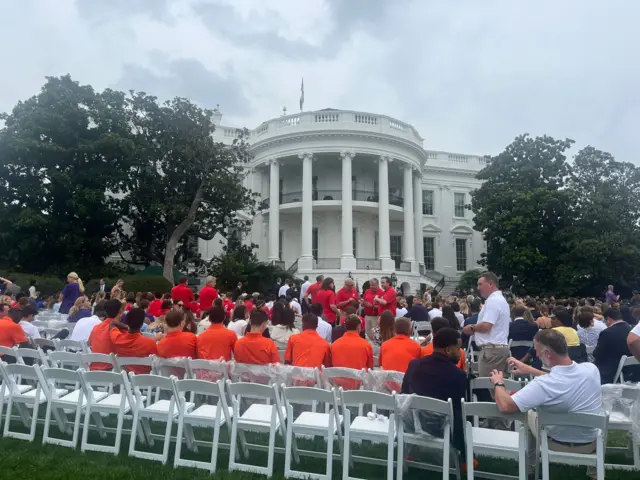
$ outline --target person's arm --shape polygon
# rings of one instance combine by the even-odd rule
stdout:
[[[515,413],[520,411],[517,404],[514,401],[504,385],[503,373],[497,370],[493,370],[490,378],[491,382],[494,386],[494,397],[499,410],[503,413]],[[503,385],[495,386],[497,384],[501,384]]]
[[[339,309],[336,305],[335,302],[335,293],[329,300],[330,303],[329,304],[330,309],[336,313],[336,315],[338,315],[340,314]]]
[[[293,344],[292,340],[293,336],[288,339],[284,360],[285,358],[285,364],[287,365],[291,365],[293,360]]]
[[[634,357],[638,360],[640,360],[640,337],[632,331],[628,335],[627,340],[627,344],[630,351]]]
[[[534,376],[538,376],[545,375],[546,373],[522,362],[512,357],[507,360],[508,365],[514,367],[511,372],[513,374],[529,374]],[[524,358],[525,358],[530,354],[526,354]]]
[[[414,368],[414,361],[411,361],[403,378],[401,389],[401,393],[404,394],[412,394],[410,386]]]
[[[373,369],[373,352],[372,347],[369,343],[367,346],[367,369]]]
[[[274,342],[270,342],[272,343],[271,348],[271,362],[269,363],[277,364],[281,363],[280,362],[280,358],[278,350],[276,345]]]

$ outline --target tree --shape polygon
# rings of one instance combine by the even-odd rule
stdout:
[[[480,276],[484,271],[480,269],[473,269],[463,273],[458,282],[456,289],[460,292],[471,292],[477,290],[477,283]]]
[[[89,277],[102,267],[104,259],[116,250],[116,235],[122,204],[117,194],[128,171],[127,166],[133,148],[125,112],[125,97],[123,93],[107,89],[101,93],[95,92],[92,87],[75,82],[68,75],[59,78],[48,77],[40,93],[16,105],[10,114],[1,115],[4,125],[0,132],[0,252],[0,266],[19,271],[65,275],[72,269],[80,271],[82,276]]]
[[[218,233],[225,236],[230,227],[239,232],[247,228],[247,223],[237,219],[236,211],[246,209],[252,211],[254,206],[253,194],[242,186],[242,167],[250,158],[247,131],[238,130],[238,138],[229,146],[213,141],[214,127],[212,111],[200,108],[186,99],[179,98],[159,104],[157,98],[142,92],[132,92],[127,101],[127,113],[135,144],[134,158],[126,188],[127,211],[123,219],[131,229],[123,234],[123,249],[130,253],[132,261],[146,264],[157,262],[162,263],[165,277],[171,279],[175,262],[198,262],[199,258],[194,253],[193,240],[199,238],[210,240]]]
[[[569,246],[562,240],[571,219],[570,211],[573,200],[573,193],[565,187],[565,179],[569,173],[565,152],[573,142],[569,139],[557,140],[547,136],[533,138],[525,134],[518,137],[500,154],[491,158],[487,166],[476,177],[484,182],[472,195],[471,209],[474,213],[474,228],[482,233],[487,243],[487,252],[481,263],[500,276],[509,284],[515,280],[531,294],[548,293],[558,294],[566,286],[557,284],[558,259],[567,254]]]

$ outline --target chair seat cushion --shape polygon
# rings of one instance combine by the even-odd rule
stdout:
[[[370,419],[365,416],[357,416],[352,422],[350,426],[350,431],[354,433],[365,433],[380,436],[387,436],[390,427],[388,418],[377,419]],[[394,430],[394,438],[396,432]]]
[[[481,447],[494,448],[517,451],[519,447],[519,434],[516,432],[477,427],[473,427],[472,432],[474,446]]]
[[[274,407],[273,405],[259,404],[253,404],[239,417],[239,423],[246,426],[250,426],[252,425],[265,427],[264,426],[270,425],[272,413]],[[275,427],[279,429],[280,423],[280,417],[276,415],[276,423]],[[286,409],[282,406],[282,412],[283,418],[286,417]]]
[[[204,404],[189,413],[185,414],[185,419],[188,423],[192,423],[197,422],[198,419],[211,420],[215,420],[217,413],[218,407],[219,406],[215,405]],[[228,416],[230,419],[233,415],[233,407],[227,407],[228,412]],[[225,416],[221,411],[220,425],[224,424],[226,420]]]
[[[330,416],[332,414],[309,412],[303,412],[294,420],[294,426],[313,429],[326,430],[328,429]],[[338,426],[334,420],[334,425],[333,432],[336,433]],[[339,416],[340,425],[342,421],[342,416]]]
[[[610,412],[609,423],[610,427],[631,425],[631,419],[626,415],[623,412],[615,411]]]
[[[169,413],[169,409],[171,404],[171,400],[160,400],[155,402],[147,407],[141,409],[141,414],[142,412],[151,413]],[[184,402],[184,412],[190,412],[195,406],[195,404],[191,402]],[[176,416],[178,415],[178,410],[174,407],[173,415]]]
[[[79,396],[82,391],[80,390],[75,390],[63,396],[56,401],[61,402],[67,402],[71,404],[77,404]],[[101,392],[97,391],[93,393],[96,401],[99,401],[107,397],[108,393],[106,392]],[[82,406],[86,405],[87,401],[86,396],[83,395],[82,400]]]

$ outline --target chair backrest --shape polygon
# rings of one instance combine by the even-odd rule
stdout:
[[[284,383],[284,378],[277,365],[258,365],[238,363],[234,362],[231,366],[230,373],[230,378],[233,383],[251,383],[264,385],[279,384]]]
[[[279,398],[275,384],[269,386],[255,383],[241,382],[233,382],[229,380],[227,382],[227,390],[232,397],[238,398],[238,397],[268,400],[270,401],[279,402]]]
[[[81,384],[81,380],[79,371],[77,371],[59,368],[43,368],[39,366],[35,366],[36,371],[40,378],[40,382],[47,385],[48,389],[44,392],[51,395],[51,398],[55,399],[58,398],[56,391],[56,386],[76,385],[78,389]]]
[[[213,382],[194,379],[187,379],[179,380],[174,378],[175,390],[179,393],[194,392],[192,393],[210,396],[214,396],[220,398],[224,398],[225,395],[224,388],[225,383],[221,381]]]
[[[152,367],[151,371],[153,374],[153,363],[154,359],[150,356],[146,357],[122,357],[115,354],[114,358],[118,371],[122,371],[129,372],[125,367],[133,365],[137,366],[141,366]]]
[[[120,393],[122,393],[122,401],[121,406],[124,407],[125,398],[128,401],[129,405],[133,405],[133,399],[128,378],[124,372],[102,371],[90,371],[83,369],[79,370],[83,392],[87,399],[94,403],[96,402],[93,393],[95,386],[102,387],[109,387],[110,393],[117,386],[121,387]]]
[[[596,347],[595,345],[593,346],[586,346],[586,348],[587,354],[592,355]]]
[[[632,356],[625,356],[623,355],[620,360],[618,368],[614,378],[613,383],[617,383],[619,379],[620,383],[624,383],[624,376],[623,369],[626,367],[636,365],[640,365],[640,362]]]
[[[365,390],[347,390],[339,389],[339,396],[344,407],[366,405],[373,405],[379,408],[395,412],[397,407],[395,393],[389,394],[382,393]]]
[[[1,359],[6,355],[7,355],[17,360],[17,355],[16,351],[17,349],[16,347],[12,347],[0,346],[0,355],[2,355]]]
[[[224,382],[229,379],[229,372],[230,364],[224,361],[219,361],[199,359],[189,359],[188,362],[191,379],[205,380],[211,382],[216,382],[220,380]]]
[[[518,347],[527,347],[532,348],[533,346],[533,341],[518,341],[510,340],[509,344],[509,348]]]
[[[82,341],[66,339],[61,340],[55,340],[56,344],[56,348],[59,350],[72,351],[79,351],[83,352],[88,353],[88,348],[86,342]]]
[[[174,376],[180,379],[190,378],[189,366],[188,361],[189,359],[185,357],[167,358],[153,356],[153,370],[157,376],[169,377]]]
[[[9,364],[3,363],[4,371],[8,377],[5,380],[17,378],[21,378],[22,380],[26,380],[38,382],[39,378],[34,366],[26,365],[17,363],[13,364]]]
[[[92,363],[100,363],[111,364],[113,368],[117,368],[114,358],[114,354],[90,353],[80,352],[80,356],[82,361],[87,368],[90,368]]]
[[[367,388],[373,391],[389,394],[393,392],[400,393],[404,376],[404,373],[390,370],[368,370]]]
[[[34,320],[32,323],[33,326],[40,329],[48,328],[49,322],[48,324],[48,319],[45,319],[44,316],[42,320]]]
[[[169,392],[175,393],[172,378],[151,374],[143,374],[141,375],[129,374],[129,378],[134,391],[134,393],[140,393],[140,390],[146,388],[152,388]]]
[[[431,323],[428,321],[413,321],[412,324],[412,335],[415,339],[416,338],[420,335],[420,332],[431,332],[432,330]]]
[[[527,412],[519,413],[514,413],[510,414],[501,412],[498,408],[496,403],[492,402],[466,402],[462,399],[462,417],[465,418],[472,416],[482,418],[501,418],[526,424],[527,420]]]
[[[76,370],[80,368],[84,368],[85,366],[79,354],[75,353],[68,352],[55,350],[56,351],[50,351],[48,354],[49,361],[52,367],[59,368],[67,368],[68,365],[71,369]]]
[[[341,388],[344,390],[357,390],[363,388],[367,380],[367,375],[364,369],[360,370],[341,367],[331,367],[329,368],[324,368],[321,373],[321,380],[322,378],[324,388]]]
[[[493,385],[489,377],[478,377],[470,380],[469,385],[469,389],[471,393],[472,399],[475,401],[477,397],[474,391],[477,390],[482,390],[484,389],[493,390]],[[516,392],[522,389],[524,383],[519,381],[508,379],[504,379],[505,387],[508,391],[512,392]]]
[[[40,348],[49,347],[55,350],[56,346],[54,341],[50,339],[40,338],[35,338],[37,339],[33,339],[33,344],[34,344]]]
[[[49,363],[47,357],[41,349],[21,348],[16,348],[16,356],[18,363],[27,364],[39,364],[48,367]]]
[[[40,330],[41,334],[48,338],[52,338],[54,337],[61,332],[62,328],[45,328]]]
[[[600,430],[599,435],[601,435],[605,446],[606,446],[609,418],[608,412],[596,413],[579,413],[575,412],[559,413],[552,413],[539,408],[537,411],[538,419],[538,427],[541,429],[550,426],[564,426],[588,428],[596,429]]]
[[[297,386],[298,387],[321,387],[322,383],[320,380],[320,374],[318,368],[285,365],[281,365],[278,367],[285,378],[284,385],[291,387]]]
[[[313,405],[318,402],[328,404],[335,406],[336,398],[334,389],[327,390],[313,387],[295,386],[288,386],[282,385],[285,402],[302,405]]]

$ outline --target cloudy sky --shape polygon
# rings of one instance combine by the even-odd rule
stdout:
[[[424,138],[426,148],[473,154],[496,154],[516,135],[523,132],[573,138],[580,147],[588,144],[612,152],[618,159],[639,163],[640,139],[640,31],[637,27],[640,4],[637,0],[600,1],[582,0],[539,0],[534,2],[423,0],[1,0],[0,5],[0,111],[7,111],[18,101],[36,93],[47,75],[66,74],[95,87],[143,90],[165,99],[181,94],[211,109],[220,103],[226,125],[254,127],[266,119],[279,115],[283,104],[292,112],[297,111],[301,76],[305,83],[305,109],[340,108],[387,114],[413,124]]]

